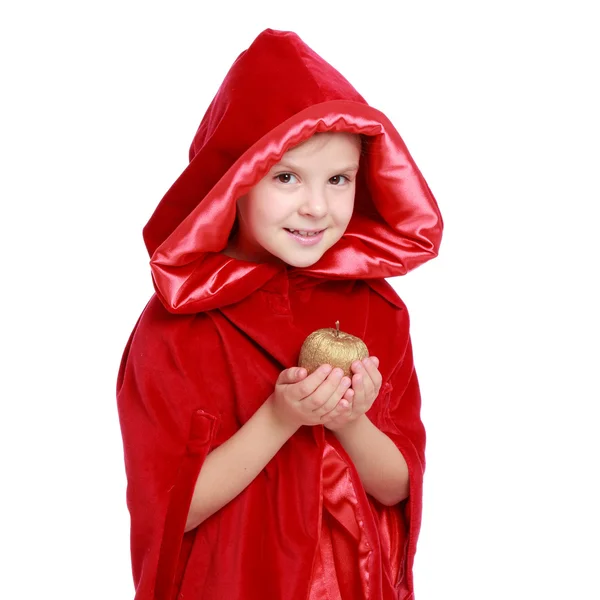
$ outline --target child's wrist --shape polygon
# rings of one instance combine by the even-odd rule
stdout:
[[[267,411],[268,417],[273,427],[277,429],[283,435],[289,438],[300,428],[301,424],[291,420],[292,419],[287,418],[283,411],[277,408],[273,394],[266,401],[264,405],[265,410]]]
[[[344,425],[338,428],[333,431],[335,435],[339,438],[352,436],[356,435],[357,430],[359,430],[365,426],[368,420],[367,414],[363,414],[358,417],[350,421]]]

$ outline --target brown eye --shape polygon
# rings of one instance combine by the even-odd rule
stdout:
[[[341,185],[349,180],[346,176],[342,175],[338,175],[331,177],[329,180],[330,183],[336,186]]]
[[[274,178],[276,179],[280,182],[285,184],[292,183],[292,178],[296,179],[294,175],[290,173],[283,173],[278,175]]]

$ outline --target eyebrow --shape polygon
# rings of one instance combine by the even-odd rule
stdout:
[[[302,171],[301,167],[292,163],[286,162],[280,162],[272,167],[272,169],[283,168],[288,169],[292,171]],[[331,169],[332,172],[338,172],[338,173],[354,171],[358,171],[359,166],[357,163],[341,168],[335,169]]]

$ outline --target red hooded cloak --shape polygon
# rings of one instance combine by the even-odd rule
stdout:
[[[413,597],[412,567],[420,528],[425,435],[420,416],[420,393],[413,363],[407,308],[384,278],[403,274],[437,255],[443,223],[433,196],[395,128],[381,112],[369,106],[348,81],[292,33],[266,30],[235,61],[203,118],[190,149],[190,163],[163,198],[144,230],[155,290],[127,342],[118,376],[117,397],[128,481],[127,500],[131,516],[131,554],[137,600],[207,600],[408,599]],[[272,393],[279,372],[297,364],[300,347],[307,334],[338,321],[343,330],[361,337],[379,361],[384,384],[367,417],[394,441],[407,462],[410,480],[410,497],[393,507],[385,507],[365,493],[353,463],[332,433],[320,426],[300,428],[242,493],[191,532],[183,533],[195,483],[206,455],[234,434]],[[236,216],[236,201],[264,176],[286,151],[317,132],[342,131],[362,134],[367,141],[359,170],[354,214],[344,236],[313,266],[303,269],[234,259],[223,254]]]

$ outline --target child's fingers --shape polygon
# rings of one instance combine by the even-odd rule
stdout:
[[[333,410],[338,404],[351,384],[350,378],[346,377],[341,372],[341,377],[334,377],[330,376],[325,384],[321,386],[317,392],[313,396],[312,405],[314,406],[313,411],[317,416],[322,417]]]
[[[321,416],[322,422],[328,422],[335,419],[347,409],[351,405],[347,400],[342,398],[334,407],[334,408],[327,413]]]
[[[322,365],[312,373],[302,379],[299,379],[291,383],[296,383],[298,384],[290,388],[291,391],[295,400],[301,400],[309,396],[325,381],[332,370],[331,365]],[[305,369],[302,370],[306,373]]]
[[[353,375],[352,380],[352,388],[354,392],[354,401],[359,403],[363,402],[365,394],[364,383],[364,377],[365,377],[363,372],[360,372]]]
[[[338,403],[334,409],[320,419],[325,426],[333,430],[347,423],[350,418],[352,410],[352,403],[345,398],[342,398]]]
[[[277,383],[280,384],[291,384],[296,383],[305,377],[307,373],[305,368],[293,367],[285,370],[280,373]]]
[[[293,371],[293,372],[291,376],[292,378],[291,383],[295,383],[303,379],[307,376],[307,371],[303,368],[297,367],[289,370]]]
[[[343,397],[349,404],[350,406],[350,414],[352,414],[354,409],[354,402],[353,402],[355,394],[354,390],[350,387],[346,392]]]
[[[372,382],[375,395],[379,392],[382,384],[382,376],[378,369],[379,362],[377,357],[371,357],[364,360],[363,363],[364,370],[367,372]]]
[[[333,369],[330,365],[323,365],[293,388],[295,394],[299,394],[294,397],[305,405],[304,409],[313,411],[322,407],[331,397],[336,391],[343,377],[343,371],[338,368]],[[343,393],[341,391],[339,398]],[[332,409],[330,407],[326,412]]]
[[[382,377],[377,368],[375,361],[379,361],[374,356],[360,361],[355,361],[352,365],[352,369],[354,373],[353,378],[353,388],[359,392],[361,396],[367,398],[376,397],[381,387],[382,381]]]

